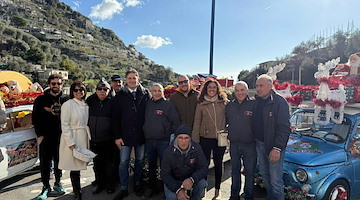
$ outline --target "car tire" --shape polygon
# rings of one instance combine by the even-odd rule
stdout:
[[[337,180],[336,180],[331,184],[327,190],[323,199],[323,200],[340,199],[350,199],[350,192],[348,183],[343,179],[339,179]]]

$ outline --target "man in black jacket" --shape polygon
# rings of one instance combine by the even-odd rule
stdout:
[[[87,98],[87,103],[89,107],[89,120],[88,124],[90,129],[91,138],[90,145],[91,150],[98,155],[94,159],[94,166],[95,180],[97,184],[96,188],[91,192],[94,194],[99,194],[105,187],[108,194],[112,194],[114,191],[115,177],[113,176],[114,168],[114,143],[112,133],[111,119],[112,113],[112,104],[110,92],[110,84],[105,81],[103,78],[97,85],[96,89],[96,93],[92,95]]]
[[[264,181],[267,192],[267,199],[276,200],[281,200],[285,199],[284,194],[283,171],[283,166],[285,150],[290,133],[290,123],[289,121],[290,117],[288,104],[284,98],[272,90],[273,85],[271,77],[265,74],[259,76],[256,82],[256,89],[257,93],[256,102],[256,107],[254,111],[253,129],[256,139],[256,147],[260,172]]]
[[[172,135],[180,125],[180,120],[179,115],[174,105],[168,100],[164,99],[164,90],[162,85],[158,83],[154,83],[150,89],[152,97],[146,104],[145,117],[145,122],[143,128],[145,135],[146,142],[145,145],[145,150],[149,164],[149,181],[148,181],[150,188],[145,194],[146,197],[149,198],[156,192],[156,177],[157,161],[159,157],[160,163],[161,163],[164,151],[169,145],[171,133]]]
[[[167,200],[184,200],[189,199],[199,200],[203,197],[207,183],[205,179],[207,175],[208,167],[206,159],[201,147],[198,143],[193,142],[191,139],[191,129],[185,125],[181,125],[176,131],[173,146],[171,146],[165,150],[161,166],[161,175],[164,185],[164,192]]]
[[[32,122],[35,128],[38,139],[40,162],[41,178],[43,185],[43,189],[41,193],[36,199],[46,199],[51,190],[49,182],[51,161],[54,160],[54,167],[55,181],[53,189],[59,193],[64,195],[65,191],[60,182],[60,180],[62,173],[58,168],[59,154],[59,148],[61,131],[60,118],[61,105],[70,98],[68,95],[62,93],[62,75],[54,74],[49,76],[47,83],[48,83],[49,89],[45,90],[44,95],[37,97],[34,103],[32,118]]]
[[[135,155],[134,190],[137,196],[142,196],[144,191],[141,185],[141,177],[144,164],[144,146],[145,141],[143,129],[143,125],[145,120],[145,109],[146,103],[150,98],[150,94],[148,90],[143,87],[139,82],[140,80],[138,72],[133,69],[126,72],[125,81],[126,79],[126,85],[117,94],[113,100],[113,106],[114,106],[112,118],[113,126],[113,133],[115,136],[115,143],[118,147],[120,151],[120,163],[119,167],[120,183],[120,190],[119,194],[113,200],[120,200],[128,196],[128,184],[129,174],[128,167],[129,169],[130,154],[133,147],[135,150]]]
[[[242,164],[244,165],[245,173],[245,184],[244,191],[246,200],[253,200],[254,176],[254,172],[256,165],[256,148],[255,137],[253,133],[251,124],[255,102],[249,98],[248,93],[249,92],[247,83],[243,81],[240,81],[235,84],[235,89],[234,93],[236,98],[226,106],[226,119],[228,126],[228,138],[230,141],[230,151],[232,171],[231,176],[232,179],[230,200],[240,200],[239,194],[241,186],[241,173]]]

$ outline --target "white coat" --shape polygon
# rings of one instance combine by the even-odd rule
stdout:
[[[87,163],[77,159],[74,157],[72,151],[69,147],[73,145],[80,148],[85,149],[89,149],[89,145],[90,135],[88,125],[87,127],[89,113],[88,109],[88,105],[83,101],[78,100],[74,98],[67,101],[62,105],[61,110],[61,124],[62,132],[60,140],[59,153],[59,169],[77,171],[86,169]]]

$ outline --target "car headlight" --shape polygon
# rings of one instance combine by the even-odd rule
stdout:
[[[308,179],[308,175],[306,171],[302,169],[297,169],[295,173],[297,180],[302,183],[306,182]]]

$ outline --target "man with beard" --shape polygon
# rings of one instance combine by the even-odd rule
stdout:
[[[59,193],[64,195],[65,191],[61,184],[60,180],[62,173],[58,168],[59,154],[59,148],[61,131],[60,118],[61,105],[70,98],[68,95],[62,93],[62,76],[57,74],[51,74],[47,81],[49,89],[44,92],[44,95],[39,96],[36,100],[35,99],[32,117],[32,121],[35,128],[35,131],[38,137],[37,141],[39,146],[40,167],[41,173],[41,178],[43,185],[42,193],[35,199],[46,199],[51,190],[49,181],[50,177],[50,169],[51,161],[54,160],[54,169],[55,181],[53,189]]]
[[[189,78],[185,75],[180,75],[178,78],[178,87],[175,93],[170,96],[170,100],[175,106],[179,114],[181,121],[182,124],[185,124],[192,130],[194,119],[197,102],[197,97],[200,93],[194,89],[193,86],[191,86],[189,82]]]

